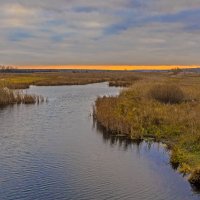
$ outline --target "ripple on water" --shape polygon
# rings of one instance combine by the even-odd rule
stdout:
[[[92,85],[78,86],[32,87],[28,92],[48,97],[49,102],[44,104],[28,106],[24,105],[8,107],[0,110],[0,199],[5,200],[33,200],[37,199],[44,200],[64,200],[69,199],[82,200],[91,199],[98,200],[103,199],[124,200],[198,200],[200,196],[192,191],[190,186],[187,181],[174,171],[170,167],[167,153],[160,144],[135,143],[114,138],[93,127],[92,120],[88,117],[90,113],[92,105],[98,95],[115,95],[119,92],[119,88],[109,88],[106,83],[101,83]]]

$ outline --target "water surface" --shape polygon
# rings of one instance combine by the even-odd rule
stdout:
[[[48,98],[50,102],[39,105],[24,105],[8,107],[0,110],[0,199],[5,200],[66,200],[70,199],[79,200],[107,200],[105,199],[120,200],[195,200],[200,199],[200,196],[192,190],[188,182],[170,167],[168,155],[162,145],[158,144],[148,144],[144,142],[140,144],[135,144],[129,141],[118,140],[105,134],[95,128],[90,114],[95,100],[98,95],[115,95],[119,92],[119,88],[109,88],[106,83],[101,83],[83,86],[31,87],[28,91],[29,93],[40,94]]]

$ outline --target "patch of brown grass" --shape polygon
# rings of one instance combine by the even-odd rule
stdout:
[[[40,96],[26,94],[20,93],[21,92],[11,90],[7,88],[1,88],[0,86],[0,107],[15,104],[33,104],[37,103],[44,102],[44,98]]]
[[[0,84],[3,84],[5,88],[6,87],[10,88],[11,89],[23,89],[28,88],[30,85],[45,86],[70,85],[82,85],[94,83],[105,82],[109,82],[110,87],[111,86],[119,86],[124,87],[129,86],[135,82],[137,80],[141,78],[134,72],[112,72],[102,71],[100,72],[80,72],[72,73],[74,72],[52,73],[54,72],[48,73],[36,73],[30,74],[32,73],[22,74],[0,74]]]
[[[184,94],[182,90],[178,85],[166,84],[157,84],[159,85],[155,85],[150,89],[149,94],[152,98],[162,103],[167,103],[174,104],[183,102],[185,98]]]
[[[185,173],[193,172],[193,170],[200,166],[200,88],[200,84],[188,84],[187,79],[185,81],[181,80],[177,84],[177,80],[169,83],[165,80],[160,81],[160,79],[156,80],[150,80],[138,81],[131,88],[124,90],[118,97],[100,97],[96,100],[94,112],[94,116],[98,123],[104,127],[108,131],[118,135],[124,134],[125,135],[132,139],[143,139],[148,137],[155,138],[155,140],[167,143],[172,148],[171,162],[178,167],[180,172]]]

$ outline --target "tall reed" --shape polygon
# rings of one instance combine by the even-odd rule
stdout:
[[[7,88],[4,88],[0,87],[0,104],[1,108],[3,106],[15,104],[33,104],[43,102],[45,101],[43,97],[41,96],[32,95],[21,93],[23,92],[15,91],[11,90]]]
[[[196,169],[200,167],[200,89],[200,85],[193,84],[189,85],[185,83],[183,84],[172,84],[166,82],[162,85],[154,80],[149,81],[140,81],[136,83],[130,88],[127,90],[122,91],[120,95],[116,97],[98,97],[95,103],[94,112],[94,119],[110,133],[118,135],[124,134],[131,139],[138,140],[146,138],[154,138],[155,140],[164,142],[168,144],[172,151],[171,157],[171,161],[174,166],[177,166],[179,171],[183,173],[192,173],[191,182],[195,182],[196,179],[200,180],[199,173]]]

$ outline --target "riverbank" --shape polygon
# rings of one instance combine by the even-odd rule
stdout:
[[[108,72],[104,71],[98,72],[89,72],[85,71],[83,72],[76,71],[72,72],[58,72],[36,73],[0,73],[0,106],[24,103],[25,104],[33,104],[37,102],[43,102],[44,98],[33,95],[29,95],[14,91],[14,90],[18,89],[26,89],[30,87],[30,85],[43,86],[54,86],[75,85],[83,85],[95,83],[105,82],[109,82],[109,85],[116,86],[126,86],[132,84],[135,80],[141,79],[133,72],[125,72],[121,73],[117,72]]]
[[[24,103],[25,104],[33,104],[37,102],[43,102],[44,98],[33,95],[29,95],[14,91],[14,90],[19,89],[26,89],[30,87],[30,85],[43,86],[53,86],[76,85],[83,85],[95,83],[105,82],[109,82],[109,86],[126,86],[130,85],[135,81],[142,78],[132,72],[122,72],[124,73],[116,72],[108,72],[104,71],[98,72],[89,72],[85,71],[83,72],[76,71],[72,72],[58,72],[36,73],[23,73],[25,74],[17,73],[0,73],[0,106]]]
[[[171,150],[171,161],[172,165],[185,175],[190,174],[189,182],[199,187],[200,181],[200,175],[199,171],[200,165],[200,89],[200,76],[195,77],[190,77],[174,78],[170,77],[162,78],[150,78],[138,81],[131,87],[121,92],[120,96],[114,97],[99,97],[96,101],[94,111],[94,116],[99,124],[112,134],[121,135],[125,135],[129,138],[135,140],[142,140],[145,138],[153,138],[157,141],[165,142]]]
[[[105,82],[109,82],[110,87],[111,86],[128,86],[130,85],[137,80],[142,78],[143,74],[132,72],[114,72],[110,71],[90,72],[84,71],[82,72],[76,71],[72,72],[60,72],[38,73],[28,73],[24,74],[16,73],[17,74],[11,73],[0,73],[0,84],[11,89],[24,89],[29,88],[30,85],[43,86],[49,86],[70,85],[83,85],[95,83]]]

